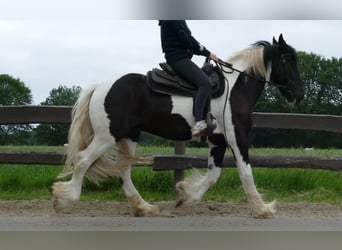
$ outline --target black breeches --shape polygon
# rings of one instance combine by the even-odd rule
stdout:
[[[206,119],[204,114],[205,108],[209,99],[211,95],[211,83],[208,76],[194,63],[190,59],[182,59],[177,62],[169,63],[174,70],[185,80],[195,85],[198,89],[196,93],[195,100],[195,120],[197,121]]]

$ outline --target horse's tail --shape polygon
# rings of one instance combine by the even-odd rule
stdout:
[[[65,162],[64,171],[58,176],[61,178],[71,174],[73,170],[74,166],[78,161],[79,152],[85,149],[89,145],[93,138],[94,132],[90,121],[89,112],[89,106],[91,98],[97,86],[98,85],[93,85],[87,89],[83,90],[80,96],[74,106],[72,110],[72,120],[69,131],[68,138],[67,154]]]
[[[98,85],[95,85],[83,91],[74,106],[72,112],[72,120],[69,131],[68,138],[67,154],[63,171],[57,178],[63,178],[72,174],[75,166],[79,160],[79,153],[88,147],[94,136],[94,131],[91,124],[89,113],[89,107],[90,101],[95,90]],[[143,164],[151,164],[153,158],[144,156],[135,156],[130,154],[128,148],[126,151],[124,147],[119,150],[120,158],[119,160],[117,156],[118,154],[117,148],[110,149],[104,154],[94,161],[88,169],[86,173],[87,177],[92,181],[96,183],[109,177],[113,176],[117,176],[122,168],[128,165]]]

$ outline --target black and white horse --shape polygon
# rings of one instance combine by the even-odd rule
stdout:
[[[71,127],[69,133],[68,150],[65,169],[61,176],[72,174],[71,180],[56,182],[53,186],[53,204],[56,211],[60,211],[73,202],[78,201],[80,197],[83,179],[86,174],[95,181],[114,175],[119,176],[123,182],[122,186],[128,200],[132,203],[135,216],[155,215],[159,213],[159,208],[146,202],[141,196],[135,187],[131,179],[131,165],[142,159],[134,156],[140,132],[145,131],[171,140],[184,141],[191,140],[191,128],[194,123],[193,108],[193,101],[192,97],[172,96],[154,92],[146,85],[146,75],[130,73],[123,76],[116,81],[93,86],[82,93],[74,107]],[[252,123],[252,111],[267,82],[277,87],[287,101],[293,103],[298,103],[303,99],[304,93],[298,70],[296,51],[284,41],[282,34],[277,41],[273,38],[273,44],[263,41],[258,42],[227,59],[238,70],[231,73],[224,73],[226,87],[223,95],[211,101],[211,111],[216,119],[217,126],[213,133],[207,139],[210,151],[208,161],[208,168],[206,174],[197,174],[176,184],[176,188],[180,191],[179,202],[199,201],[207,190],[216,183],[221,173],[221,166],[227,146],[231,148],[234,155],[240,178],[252,211],[256,217],[269,218],[274,216],[276,202],[264,203],[254,183],[248,152],[248,137]]]

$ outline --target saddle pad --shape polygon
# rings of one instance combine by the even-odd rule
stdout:
[[[164,78],[160,79],[163,80],[163,84],[160,84],[157,80],[157,83],[154,79],[156,78],[155,74],[152,73],[152,71],[148,71],[150,72],[147,72],[147,84],[153,91],[164,94],[171,95],[177,95],[182,96],[193,97],[194,96],[196,91],[194,90],[188,90],[190,89],[180,87],[176,82],[172,84],[173,83],[167,82],[169,83],[165,84],[165,80]]]
[[[155,68],[154,70],[153,68],[151,75],[153,80],[161,84],[169,86],[172,86],[179,85],[175,87],[179,88],[178,87],[182,89],[196,90],[196,87],[193,85],[187,82],[178,76],[173,76],[162,70]]]

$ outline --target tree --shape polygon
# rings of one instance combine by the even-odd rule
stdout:
[[[59,88],[55,88],[50,91],[49,95],[44,102],[41,103],[41,105],[48,105],[67,106],[74,105],[81,91],[81,87],[79,86],[73,86],[70,88],[61,85],[57,87]]]
[[[69,125],[51,124],[43,124],[38,126],[35,130],[35,144],[46,145],[62,145],[67,142],[67,138],[69,127]],[[81,91],[81,87],[77,86],[74,86],[70,88],[61,85],[57,88],[55,88],[50,91],[50,95],[45,101],[40,104],[43,105],[47,105],[68,106],[73,106],[77,100],[78,97]]]
[[[305,112],[310,113],[342,115],[342,58],[339,59],[335,58],[327,59],[313,53],[307,54],[301,51],[299,54],[300,61],[301,75],[304,83],[306,94],[304,101],[302,105],[306,108]]]
[[[5,74],[0,74],[0,105],[22,105],[31,104],[32,102],[32,98],[31,91],[20,79],[16,79],[9,75]]]
[[[9,75],[5,74],[0,74],[0,105],[26,105],[32,103],[32,98],[31,91],[20,79],[16,79]],[[9,144],[25,144],[30,134],[32,127],[29,125],[0,125],[0,144],[8,145]]]

